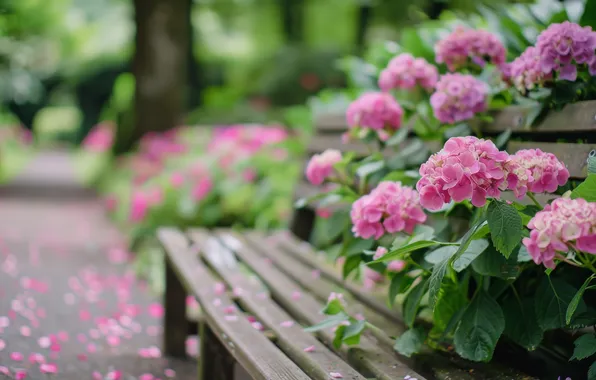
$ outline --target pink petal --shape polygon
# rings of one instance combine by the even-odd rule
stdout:
[[[337,372],[330,372],[329,374],[332,378],[337,379],[342,379],[343,377],[343,375],[341,373]]]
[[[149,305],[149,313],[152,317],[157,318],[161,318],[164,314],[164,310],[163,305],[156,303]]]
[[[301,298],[302,297],[302,293],[299,291],[294,291],[291,296],[293,300],[297,300]]]
[[[10,375],[10,372],[8,368],[4,366],[0,366],[0,374],[2,374],[8,376]]]
[[[86,362],[88,360],[88,356],[85,354],[78,354],[77,357],[78,360],[82,362]]]
[[[315,347],[316,346],[313,345],[309,346],[303,349],[304,352],[311,352],[315,351]]]
[[[23,361],[24,357],[22,353],[18,352],[13,352],[10,354],[10,358],[14,361],[20,362]]]
[[[283,327],[292,327],[295,323],[294,321],[290,320],[286,321],[284,321],[280,323],[280,326]]]
[[[56,364],[53,363],[49,364],[51,363],[45,364],[45,363],[40,365],[40,371],[43,373],[50,374],[54,374],[58,372],[58,368]]]
[[[41,348],[47,348],[50,346],[51,342],[49,338],[47,337],[42,337],[38,339],[38,343]]]
[[[168,369],[170,368],[164,370],[164,372],[165,376],[169,378],[174,378],[176,376],[176,372],[172,369]]]
[[[25,337],[29,337],[31,335],[31,331],[30,327],[26,326],[22,326],[20,329],[20,331],[21,335]]]
[[[27,374],[26,370],[20,369],[15,371],[15,380],[21,380],[26,379],[27,375]]]

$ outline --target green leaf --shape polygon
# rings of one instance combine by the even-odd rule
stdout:
[[[582,300],[583,295],[590,282],[594,279],[596,275],[592,274],[591,276],[587,278],[581,287],[578,291],[574,296],[569,305],[566,312],[566,324],[570,324],[574,313],[575,313],[579,305]]]
[[[557,278],[552,279],[548,276],[539,284],[534,301],[535,310],[540,327],[544,330],[562,328],[566,326],[566,313],[570,303],[577,291],[574,287]]]
[[[484,239],[480,239],[478,240],[472,240],[467,248],[462,255],[461,255],[453,262],[452,266],[455,271],[460,272],[466,268],[479,256],[484,252],[489,245],[488,241]]]
[[[358,238],[355,238],[347,247],[345,253],[346,256],[348,256],[360,254],[366,250],[370,249],[373,245],[374,245],[375,241],[374,239],[363,240]]]
[[[596,360],[590,367],[588,373],[588,380],[596,380]]]
[[[407,357],[410,357],[414,354],[419,353],[423,345],[425,338],[424,331],[420,328],[411,328],[406,331],[400,336],[396,339],[395,343],[394,348],[397,352]]]
[[[333,342],[333,347],[338,350],[341,346],[343,341],[343,337],[346,327],[345,325],[339,325],[335,331],[335,336]]]
[[[412,237],[410,238],[409,243],[413,243],[418,241],[427,240],[431,240],[435,235],[435,231],[433,227],[425,225],[420,225],[416,226],[412,233]]]
[[[377,260],[371,262],[368,264],[374,263],[390,261],[394,260],[401,257],[401,255],[420,249],[440,244],[445,245],[457,245],[457,243],[447,243],[435,241],[427,240],[419,241],[409,244],[407,244],[389,252],[385,255]]]
[[[574,199],[578,198],[582,198],[589,202],[596,202],[596,174],[589,174],[585,180],[571,192],[571,198]]]
[[[406,298],[404,302],[403,309],[403,316],[405,324],[409,327],[412,327],[416,318],[418,309],[422,298],[426,292],[428,285],[428,279],[424,278],[421,282],[411,289]]]
[[[520,303],[515,297],[511,297],[502,304],[502,308],[505,318],[505,327],[504,334],[517,343],[528,350],[535,350],[538,345],[542,340],[543,336],[543,332],[538,325],[534,308],[530,299],[523,299]]]
[[[335,315],[344,313],[345,314],[343,305],[340,300],[337,299],[333,299],[324,306],[326,307],[322,310],[323,314],[330,315]]]
[[[596,29],[596,0],[587,0],[585,4],[584,11],[580,19],[579,24],[583,26],[590,26],[594,29]]]
[[[532,260],[532,258],[529,253],[526,247],[522,244],[518,252],[517,261],[520,262],[528,262]]]
[[[321,330],[328,329],[336,326],[340,324],[345,321],[349,320],[349,316],[344,313],[339,313],[329,317],[317,324],[309,327],[304,328],[304,331],[309,332],[315,332]]]
[[[487,218],[489,227],[491,231],[491,238],[496,249],[508,258],[514,248],[518,246],[522,237],[521,233],[522,229],[522,220],[517,210],[513,206],[501,201],[493,200],[488,207],[488,211]]]
[[[434,267],[429,280],[429,305],[432,311],[434,309],[442,282],[447,270],[450,260],[447,258],[434,266]]]
[[[456,284],[452,282],[445,282],[442,285],[437,298],[433,313],[433,330],[438,331],[445,335],[451,333],[447,329],[451,320],[456,313],[461,310],[463,315],[463,310],[468,303],[467,298],[464,292],[464,287],[459,284]]]
[[[484,223],[479,226],[479,227],[472,236],[472,240],[475,240],[480,239],[484,237],[490,233],[490,229],[487,222]]]
[[[357,176],[361,178],[364,178],[371,174],[376,172],[384,168],[386,162],[382,161],[375,161],[377,162],[373,162],[367,163],[359,167],[356,171]]]
[[[492,243],[481,255],[472,262],[472,268],[478,273],[484,276],[489,276],[507,279],[514,279],[520,274],[520,267],[517,261],[517,256],[510,256],[509,259],[505,258],[501,253],[497,252]]]
[[[584,334],[574,341],[574,346],[575,346],[572,358],[569,360],[581,360],[589,357],[596,354],[596,334]]]
[[[362,259],[361,255],[352,255],[347,257],[343,265],[342,272],[343,278],[346,279],[352,272],[358,268],[359,268],[361,261],[362,263]]]
[[[480,291],[463,314],[461,322],[455,333],[454,340],[455,348],[457,353],[464,358],[475,361],[488,361],[492,358],[495,347],[499,338],[503,332],[505,327],[505,321],[503,313],[498,303],[483,291]]]
[[[511,136],[513,130],[509,128],[497,136],[495,140],[495,145],[500,149],[504,149]]]
[[[408,128],[401,128],[392,136],[384,143],[388,146],[395,146],[400,144],[405,141],[406,137],[407,137],[409,132]]]
[[[459,248],[456,246],[442,246],[426,254],[424,258],[428,263],[433,264],[437,264],[447,259],[452,257]]]
[[[364,330],[366,326],[366,320],[355,320],[349,325],[345,328],[342,339],[345,344],[350,345],[354,345],[359,344],[361,334]]]
[[[395,300],[398,294],[404,293],[407,291],[414,280],[414,277],[408,276],[404,273],[397,273],[392,277],[389,289],[389,297],[388,301],[390,306],[393,307],[395,303]]]

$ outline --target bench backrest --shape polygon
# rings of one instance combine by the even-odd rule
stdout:
[[[482,127],[482,132],[488,136],[495,136],[509,129],[513,132],[505,150],[512,154],[520,149],[537,148],[554,154],[567,165],[572,179],[580,180],[585,178],[587,174],[586,161],[591,150],[596,149],[596,101],[586,101],[568,105],[561,110],[549,112],[545,119],[530,128],[525,127],[527,118],[536,110],[530,107],[512,106],[493,114],[493,122]],[[315,132],[307,150],[306,165],[310,157],[327,149],[336,149],[343,152],[354,152],[363,155],[368,154],[368,148],[364,143],[354,142],[343,144],[340,137],[348,129],[344,114],[322,114],[315,120]],[[299,239],[308,240],[313,228],[315,217],[315,209],[309,205],[294,211],[290,229]],[[298,184],[294,199],[305,198],[316,194],[321,190],[310,184],[303,174]]]

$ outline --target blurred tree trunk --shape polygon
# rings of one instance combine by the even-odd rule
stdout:
[[[191,1],[187,0],[134,0],[136,30],[135,49],[132,71],[135,77],[134,121],[125,133],[119,133],[120,141],[116,149],[121,152],[129,150],[144,133],[151,131],[165,131],[178,125],[182,122],[185,109],[188,71],[189,37]]]
[[[291,44],[299,44],[303,41],[304,35],[304,4],[305,0],[279,0],[281,15],[282,13],[283,30],[287,42]]]
[[[191,110],[196,107],[200,106],[202,101],[201,97],[204,85],[203,76],[202,78],[201,62],[195,58],[194,51],[195,43],[194,30],[192,26],[192,6],[193,0],[186,0],[189,4],[189,11],[187,15],[188,20],[186,21],[189,25],[188,32],[188,57],[187,55],[188,63],[188,85],[189,85],[187,97],[187,110]]]
[[[357,28],[356,43],[357,53],[361,54],[364,52],[366,36],[366,33],[372,17],[373,8],[371,4],[367,1],[360,5],[358,13]]]

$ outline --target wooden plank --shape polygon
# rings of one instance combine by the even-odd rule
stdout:
[[[550,111],[541,123],[529,129],[525,129],[526,120],[529,114],[533,112],[533,108],[524,106],[510,106],[502,110],[492,114],[494,120],[489,124],[482,126],[482,130],[488,132],[500,132],[511,129],[517,133],[559,133],[582,132],[596,132],[596,101],[593,100],[569,104],[559,111]]]
[[[305,265],[288,254],[282,249],[276,246],[273,239],[266,240],[264,236],[252,230],[250,233],[244,233],[243,238],[268,257],[280,270],[293,279],[305,289],[317,296],[321,301],[325,302],[331,292],[336,292],[343,293],[348,305],[348,311],[351,315],[362,314],[369,321],[375,325],[383,329],[387,334],[383,336],[376,335],[376,338],[383,340],[390,336],[400,336],[405,330],[399,319],[393,316],[398,313],[394,311],[391,318],[387,318],[375,310],[365,306],[354,299],[350,293],[346,293],[344,287],[334,283],[323,277],[312,277],[313,268]],[[393,342],[389,340],[388,345],[392,346]],[[369,298],[372,295],[368,293]]]
[[[527,142],[509,141],[507,150],[511,153],[513,153],[521,149],[540,149],[543,151],[552,153],[556,155],[558,159],[562,161],[567,167],[572,178],[577,179],[584,179],[587,174],[587,159],[590,151],[596,148],[596,144],[584,144],[562,143],[547,143]]]
[[[247,310],[253,314],[262,324],[275,333],[277,345],[310,376],[315,379],[328,380],[330,372],[337,372],[342,374],[344,379],[365,380],[360,374],[317,340],[314,336],[305,332],[299,324],[284,327],[284,325],[293,319],[272,300],[269,293],[253,282],[249,281],[247,276],[239,272],[239,265],[224,265],[220,257],[225,256],[233,257],[233,253],[205,230],[194,230],[189,234],[192,240],[201,247],[201,255],[230,288],[236,289],[237,301]],[[303,350],[308,347],[313,347],[313,352],[307,352]]]
[[[189,323],[186,317],[186,300],[187,292],[177,275],[174,269],[170,258],[166,255],[165,260],[165,270],[166,286],[163,298],[165,313],[164,318],[163,345],[164,355],[181,358],[186,357],[186,350],[185,345],[189,330]]]
[[[301,370],[262,334],[252,327],[240,312],[236,311],[231,314],[223,311],[235,304],[225,295],[216,294],[214,287],[217,282],[191,251],[185,237],[178,231],[167,228],[161,228],[158,232],[158,237],[165,250],[171,259],[173,266],[197,299],[202,308],[206,322],[211,330],[221,339],[223,344],[227,346],[234,357],[253,378],[265,380],[274,379],[296,379],[305,380],[310,378]]]
[[[386,317],[393,320],[399,320],[399,314],[394,310],[389,309],[382,301],[361,289],[353,282],[344,280],[339,272],[331,269],[328,265],[324,265],[315,252],[310,244],[300,241],[290,233],[286,231],[282,231],[274,235],[276,243],[295,259],[312,268],[319,270],[322,276],[342,287],[349,291],[356,299]]]
[[[315,124],[317,131],[330,132],[341,133],[347,131],[348,127],[346,119],[345,112],[340,113],[333,113],[321,114],[317,116],[315,120]]]
[[[344,152],[353,152],[360,157],[372,153],[371,148],[362,142],[356,141],[351,141],[343,144],[339,135],[316,135],[312,140],[308,146],[308,152],[312,154],[320,153],[328,149],[335,149]]]
[[[295,291],[301,289],[297,284],[284,275],[265,258],[259,255],[251,246],[245,244],[235,245],[229,238],[224,242],[247,265],[258,275],[269,288],[274,300],[278,303],[300,322],[307,325],[314,325],[323,321],[326,317],[319,312],[324,306],[314,296],[306,292],[302,293],[299,299],[291,298]],[[352,357],[349,353],[353,350],[365,350],[368,355],[354,355],[352,364],[368,372],[379,380],[403,379],[406,375],[422,380],[426,378],[408,367],[409,359],[405,358],[397,358],[394,354],[387,351],[380,346],[381,342],[368,336],[363,336],[360,343],[359,347],[343,347],[339,350],[342,354]],[[329,330],[319,330],[316,335],[329,347],[333,346],[334,334]]]

